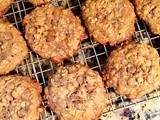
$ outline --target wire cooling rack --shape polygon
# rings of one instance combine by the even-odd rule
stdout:
[[[102,67],[106,61],[106,59],[110,53],[114,48],[115,47],[111,47],[108,45],[104,46],[100,45],[92,40],[92,38],[88,38],[88,39],[81,43],[80,45],[81,49],[76,53],[74,57],[73,57],[68,60],[64,60],[63,64],[65,65],[74,62],[81,62],[88,65],[91,68],[100,72],[101,72]],[[52,63],[51,62],[41,58],[36,54],[32,51],[30,51],[27,57],[21,65],[19,66],[13,71],[10,73],[18,73],[24,75],[28,75],[33,78],[34,78],[45,88],[47,85],[48,76],[49,76],[55,72],[56,68],[56,66]],[[139,99],[132,101],[131,101],[124,97],[118,95],[114,93],[112,89],[108,88],[106,88],[106,90],[109,96],[109,102],[103,115],[103,117],[104,117],[111,113],[116,113],[117,111],[129,109],[130,107],[134,107],[140,104],[143,104],[150,101],[155,101],[153,100],[157,99],[160,101],[159,96],[160,98],[160,87],[159,89],[155,89],[152,93],[146,95]],[[30,13],[34,8],[30,3],[26,3],[21,0],[15,0],[14,4],[12,6],[8,12],[4,15],[4,19],[7,19],[22,32],[23,36],[24,34],[24,29],[22,26],[22,21],[25,15],[26,14]],[[146,25],[143,21],[139,21],[136,25],[136,32],[134,36],[134,40],[140,42],[145,42],[149,44],[153,47],[156,48],[159,53],[160,53],[160,36],[155,35],[151,34],[151,33]],[[82,1],[78,0],[53,0],[53,4],[66,7],[72,10],[75,14],[80,16],[81,17],[80,13],[81,9]],[[53,113],[49,107],[48,108],[47,102],[44,96],[44,88],[42,93],[43,99],[43,103],[42,103],[45,107],[46,108],[44,114],[40,115],[40,120],[52,120],[56,119],[54,112]]]

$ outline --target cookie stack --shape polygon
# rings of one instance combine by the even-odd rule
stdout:
[[[160,85],[160,69],[158,52],[150,46],[144,43],[129,42],[113,51],[108,58],[102,72],[102,76],[97,72],[86,66],[78,63],[66,66],[61,66],[60,64],[63,60],[72,56],[80,47],[81,42],[88,38],[86,31],[87,30],[90,36],[97,42],[104,45],[108,43],[112,46],[129,40],[133,35],[135,31],[135,27],[134,26],[137,20],[136,13],[140,18],[146,21],[150,27],[152,32],[156,34],[160,34],[160,29],[158,21],[160,14],[160,2],[157,0],[134,0],[132,4],[129,0],[86,0],[82,7],[82,19],[86,27],[82,26],[80,18],[74,14],[71,10],[60,7],[54,6],[50,3],[52,0],[27,0],[36,7],[33,11],[25,16],[22,23],[25,29],[25,36],[26,42],[19,31],[10,23],[4,20],[0,19],[0,75],[6,75],[0,77],[0,120],[10,119],[13,120],[34,120],[38,119],[40,113],[43,112],[43,108],[41,104],[42,100],[41,94],[42,88],[40,84],[28,77],[17,75],[7,75],[19,65],[24,60],[27,55],[28,51],[27,45],[36,53],[43,58],[49,60],[58,65],[57,72],[49,77],[48,85],[45,89],[45,96],[48,100],[48,104],[56,114],[60,120],[97,120],[103,113],[108,101],[108,96],[106,93],[104,86],[114,88],[116,93],[127,97],[130,99],[136,99],[152,91]],[[0,2],[0,17],[2,17],[13,2],[13,0],[4,0]],[[133,4],[134,4],[135,6],[136,14],[135,13]]]

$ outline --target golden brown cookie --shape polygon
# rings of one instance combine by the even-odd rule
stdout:
[[[42,99],[41,101],[41,97],[40,95],[41,91],[41,87],[39,83],[35,81],[34,82],[31,78],[22,76],[14,75],[9,75],[11,76],[6,76],[0,77],[0,87],[1,85],[0,92],[0,120],[38,120],[39,116],[39,114],[42,110],[42,108],[40,107]]]
[[[45,4],[51,1],[52,0],[24,0],[25,2],[29,2],[33,4],[35,6],[37,6]]]
[[[125,45],[113,51],[110,55],[107,60],[106,66],[104,68],[103,75],[103,79],[108,87],[110,87],[114,88],[115,92],[119,94],[127,97],[131,99],[139,98],[140,97],[152,91],[157,88],[160,83],[160,72],[159,57],[158,53],[155,49],[148,45],[144,43],[131,43],[127,45]]]
[[[0,74],[6,74],[10,72],[11,70],[15,69],[17,65],[21,64],[22,62],[25,58],[28,52],[28,49],[25,41],[21,34],[11,23],[3,21],[4,20],[0,19]]]
[[[136,12],[140,18],[144,20],[149,25],[151,32],[153,32],[155,34],[160,34],[160,0],[133,0],[134,4],[135,4]]]
[[[134,12],[134,8],[132,4],[128,1],[130,0],[86,0],[86,1],[82,7],[82,16],[84,20],[86,26],[91,36],[93,36],[94,40],[102,44],[110,43],[108,44],[113,45],[122,42],[130,38],[134,33],[135,29],[134,25],[136,21],[136,17]]]
[[[3,17],[3,16],[7,11],[10,7],[11,5],[14,1],[15,0],[0,0],[0,18]]]
[[[29,14],[25,16],[23,23],[25,27],[25,36],[27,40],[28,44],[32,49],[34,51],[38,54],[43,58],[48,59],[56,63],[60,63],[63,59],[73,56],[74,52],[75,51],[79,48],[79,44],[82,40],[86,38],[87,36],[85,33],[85,29],[81,26],[81,22],[79,18],[72,13],[71,10],[62,8],[60,7],[56,7],[50,4],[47,4],[41,7],[38,7]]]
[[[104,85],[100,76],[97,72],[90,69],[80,64],[75,64],[73,65],[66,66],[64,67],[62,66],[58,68],[56,73],[51,76],[49,80],[48,86],[45,90],[46,96],[48,100],[48,102],[50,106],[55,112],[60,120],[96,120],[102,115],[103,111],[107,104],[107,96],[105,90]]]

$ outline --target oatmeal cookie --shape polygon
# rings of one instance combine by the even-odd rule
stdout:
[[[51,1],[52,0],[24,0],[25,2],[29,2],[33,4],[35,6],[39,6],[47,3]]]
[[[39,113],[43,111],[43,108],[39,105],[41,105],[41,97],[40,95],[41,91],[41,87],[39,83],[35,81],[34,82],[31,78],[22,76],[14,75],[9,75],[11,76],[6,76],[0,77],[0,87],[1,85],[0,92],[0,120],[37,120],[39,117]]]
[[[69,9],[65,9],[60,7],[56,7],[50,4],[47,4],[41,7],[37,7],[34,11],[29,14],[25,16],[23,23],[25,27],[25,36],[29,45],[32,49],[34,51],[38,54],[43,58],[48,59],[56,63],[60,63],[63,59],[67,58],[73,55],[75,50],[79,49],[79,44],[82,40],[86,38],[87,36],[85,33],[85,29],[81,26],[81,22],[79,18],[75,16],[74,15]]]
[[[133,2],[135,5],[137,15],[147,23],[150,27],[151,32],[153,32],[155,34],[160,34],[160,0],[133,0]]]
[[[136,21],[136,17],[134,12],[134,8],[132,4],[128,1],[130,0],[86,0],[82,8],[82,16],[84,20],[86,26],[91,36],[93,36],[94,40],[102,44],[110,43],[108,44],[113,45],[129,39],[134,33],[135,29],[134,25]]]
[[[101,78],[98,73],[98,72],[92,70],[80,64],[73,64],[75,65],[71,65],[64,67],[62,67],[62,66],[57,69],[57,73],[56,73],[50,77],[49,81],[48,86],[45,90],[46,96],[48,100],[50,106],[55,112],[56,113],[60,120],[97,120],[103,112],[103,111],[106,106],[107,100],[107,95],[105,91],[104,85]]]
[[[104,68],[103,75],[103,79],[108,87],[111,87],[115,89],[115,92],[119,94],[127,97],[131,99],[139,98],[140,97],[152,91],[156,88],[157,88],[160,83],[160,79],[159,70],[160,72],[159,57],[158,53],[155,49],[148,45],[144,43],[130,43],[127,45],[125,45],[113,51],[110,55],[107,60],[106,66]]]
[[[0,0],[0,18],[5,14],[10,7],[11,5],[14,1],[15,0]]]
[[[12,70],[24,60],[28,52],[28,49],[26,43],[21,35],[21,34],[11,23],[4,21],[1,18],[0,20],[0,74],[6,74],[10,72]]]

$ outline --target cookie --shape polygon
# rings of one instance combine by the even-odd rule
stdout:
[[[4,21],[1,18],[0,21],[0,74],[6,74],[10,72],[11,70],[15,69],[17,65],[21,64],[22,62],[25,58],[28,52],[28,49],[25,41],[21,34],[11,23]]]
[[[51,1],[52,0],[25,0],[25,2],[29,2],[33,4],[35,6],[39,6],[47,3]]]
[[[10,7],[11,5],[14,1],[15,0],[0,0],[0,18],[3,17],[3,16],[7,11]]]
[[[45,93],[48,100],[49,105],[54,111],[57,115],[60,120],[97,120],[101,115],[102,114],[107,102],[107,95],[105,91],[104,85],[100,76],[97,72],[92,70],[87,67],[80,64],[76,64],[72,65],[69,65],[64,67],[62,66],[58,68],[56,73],[51,76],[49,80],[48,86],[45,90]]]
[[[135,5],[137,15],[141,18],[139,19],[143,19],[149,26],[152,33],[156,34],[160,34],[160,21],[159,23],[160,19],[160,1],[158,0],[133,0],[133,2]]]
[[[128,1],[130,0],[86,0],[86,1],[82,7],[82,16],[84,20],[85,24],[88,29],[90,35],[93,36],[94,40],[102,44],[110,43],[108,44],[113,45],[114,45],[124,41],[130,39],[133,34],[134,34],[135,30],[135,29],[134,25],[136,21],[136,17],[134,12],[134,8],[132,4]]]
[[[62,8],[63,7],[56,7],[50,4],[47,4],[41,7],[38,7],[29,14],[25,16],[23,23],[25,27],[25,36],[27,40],[28,44],[32,49],[34,51],[38,54],[43,58],[48,59],[56,63],[60,63],[63,59],[73,56],[74,52],[78,49],[79,49],[79,44],[82,40],[86,38],[87,36],[85,33],[85,29],[82,27],[80,19],[71,12],[71,10]]]
[[[148,45],[144,43],[130,43],[127,45],[125,45],[113,51],[108,58],[105,66],[103,72],[103,79],[108,87],[110,87],[114,88],[115,92],[119,94],[127,97],[131,99],[135,99],[140,97],[152,91],[157,88],[160,83],[160,77],[159,73],[160,69],[159,61],[159,57],[158,53],[155,49]]]
[[[35,81],[34,82],[31,78],[22,76],[14,75],[9,75],[11,76],[6,76],[0,77],[0,87],[1,85],[0,92],[0,120],[37,120],[39,117],[39,113],[43,111],[43,109],[40,105],[42,100],[40,96],[41,91],[41,87],[39,83]]]

